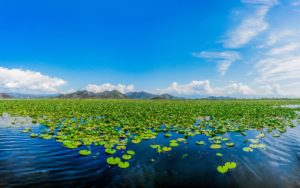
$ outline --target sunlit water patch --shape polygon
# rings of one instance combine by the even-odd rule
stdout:
[[[225,142],[221,142],[221,149],[211,149],[211,140],[202,134],[180,140],[178,148],[173,146],[171,151],[158,153],[158,149],[150,147],[154,145],[168,146],[171,140],[177,140],[184,135],[168,131],[168,137],[163,133],[159,133],[155,139],[145,140],[138,144],[129,143],[127,149],[134,150],[136,154],[129,160],[130,168],[123,169],[108,165],[106,161],[108,156],[102,147],[91,146],[92,155],[86,156],[80,156],[78,152],[84,147],[71,150],[52,139],[47,140],[38,138],[32,139],[28,133],[21,133],[24,127],[7,127],[0,130],[0,187],[35,186],[52,187],[56,186],[65,187],[167,187],[174,186],[197,187],[202,186],[215,187],[300,187],[300,127],[288,128],[286,132],[277,137],[267,134],[258,141],[265,147],[255,149],[251,152],[246,152],[242,149],[256,142],[256,137],[260,135],[262,131],[246,131],[246,136],[239,133],[227,133],[222,137],[227,138],[234,143],[234,147],[228,147]],[[217,171],[217,167],[229,161],[235,162],[238,166],[223,174]],[[32,132],[40,133],[48,129],[43,126],[32,126]],[[126,151],[121,151],[113,156],[121,157]],[[217,153],[223,155],[218,157]]]

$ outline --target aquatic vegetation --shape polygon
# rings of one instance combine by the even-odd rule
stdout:
[[[231,147],[235,146],[234,145],[234,143],[232,142],[228,142],[227,141],[226,146]]]
[[[218,172],[219,172],[223,174],[227,172],[229,171],[227,170],[233,169],[237,167],[237,164],[234,162],[227,162],[223,165],[221,165],[217,167]]]
[[[128,154],[125,154],[121,157],[125,160],[129,160],[133,157],[132,156]]]
[[[248,152],[253,152],[253,149],[250,147],[245,147],[244,146],[243,151]]]
[[[86,156],[91,154],[91,151],[89,150],[80,150],[79,153],[81,155]]]
[[[203,141],[196,141],[196,144],[199,145],[204,145],[206,143]]]
[[[255,149],[262,149],[267,146],[259,141],[269,134],[274,137],[278,137],[285,132],[288,127],[294,127],[293,120],[300,120],[300,115],[294,112],[295,109],[283,108],[282,106],[290,104],[299,104],[300,100],[218,100],[214,101],[208,100],[175,100],[171,101],[165,100],[154,101],[140,100],[54,100],[15,100],[1,101],[0,106],[0,113],[4,113],[5,121],[14,124],[23,122],[13,119],[8,121],[7,117],[29,117],[24,119],[41,124],[48,129],[39,133],[33,131],[29,128],[22,127],[21,132],[33,138],[51,139],[61,143],[63,147],[70,149],[75,149],[84,146],[94,146],[103,148],[108,155],[113,155],[122,156],[122,160],[130,160],[136,153],[130,148],[135,144],[140,144],[148,141],[152,143],[150,147],[156,150],[163,155],[168,152],[173,153],[176,147],[181,147],[190,142],[190,138],[201,134],[199,141],[192,141],[199,145],[209,144],[209,148],[216,149],[221,148],[231,150],[229,147],[237,147],[227,133],[231,132],[242,137],[247,137],[240,149],[246,152],[251,152]],[[107,163],[111,165],[117,165],[121,168],[128,168],[130,164],[126,161],[122,162],[120,157],[107,157]],[[218,172],[225,173],[235,165],[232,162],[218,167]],[[155,139],[159,134],[166,142],[153,144],[152,139]],[[247,136],[248,130],[258,130],[259,134],[253,137]],[[80,150],[79,153],[88,154],[91,150]],[[221,153],[217,153],[216,156],[221,156]],[[207,147],[199,147],[199,150]]]
[[[106,161],[108,164],[113,165],[117,165],[120,161],[121,163],[121,159],[118,157],[108,157]]]
[[[116,153],[117,150],[110,148],[106,149],[105,148],[105,153],[109,154],[113,154]]]
[[[128,168],[129,167],[129,163],[125,161],[125,162],[120,161],[118,164],[118,167],[121,168]]]
[[[216,153],[216,156],[222,157],[224,155],[221,153]]]
[[[209,147],[213,149],[218,149],[222,147],[220,144],[213,144]]]

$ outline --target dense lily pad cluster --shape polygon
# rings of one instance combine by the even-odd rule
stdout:
[[[103,147],[106,155],[108,155],[107,163],[112,166],[117,166],[121,168],[128,168],[135,152],[128,149],[128,143],[138,144],[145,140],[154,139],[159,133],[163,133],[166,138],[172,137],[172,131],[182,135],[182,138],[174,139],[170,140],[168,145],[155,144],[150,146],[159,153],[169,152],[175,147],[187,142],[186,138],[201,134],[205,135],[209,138],[210,144],[200,140],[195,143],[201,146],[208,144],[213,149],[217,149],[221,148],[223,142],[228,147],[234,147],[235,144],[227,138],[221,136],[228,132],[235,132],[245,135],[247,130],[267,130],[251,141],[250,145],[242,149],[246,152],[250,152],[257,148],[265,148],[263,144],[259,143],[258,139],[263,138],[268,132],[272,132],[273,136],[277,137],[287,129],[285,128],[295,126],[291,121],[300,118],[295,113],[295,109],[284,108],[280,106],[291,104],[300,104],[299,100],[218,100],[214,101],[206,100],[177,100],[173,101],[157,100],[159,101],[145,100],[54,100],[17,100],[1,101],[0,106],[0,113],[8,113],[14,116],[32,117],[33,123],[38,123],[48,126],[46,130],[39,134],[32,132],[30,128],[21,131],[25,133],[29,133],[32,138],[50,139],[55,138],[57,142],[61,142],[64,147],[71,149],[92,145]],[[218,171],[222,173],[228,171],[228,169],[235,168],[233,162],[218,167]],[[85,156],[90,155],[92,150],[81,149],[78,154]],[[216,156],[223,156],[220,152]]]

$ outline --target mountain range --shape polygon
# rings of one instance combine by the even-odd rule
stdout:
[[[159,95],[148,93],[143,91],[139,92],[129,92],[124,94],[118,91],[119,90],[106,91],[97,93],[93,92],[89,92],[89,91],[84,90],[82,91],[77,91],[72,93],[66,94],[62,94],[56,97],[59,98],[70,98],[75,99],[90,98],[109,99],[107,98],[114,99],[180,99],[177,97],[173,96],[169,94],[163,94]]]

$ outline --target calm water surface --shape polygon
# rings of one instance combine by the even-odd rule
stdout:
[[[0,125],[0,187],[172,187],[182,186],[187,187],[257,187],[271,188],[278,187],[300,187],[300,126],[290,128],[277,139],[269,135],[260,141],[267,145],[266,149],[256,149],[248,154],[241,149],[250,144],[243,142],[249,138],[255,138],[257,131],[247,131],[247,136],[242,136],[236,133],[226,134],[235,143],[235,147],[231,148],[225,146],[221,149],[215,150],[209,148],[210,144],[205,136],[199,135],[189,139],[187,144],[180,143],[180,147],[173,148],[171,152],[158,154],[155,149],[150,148],[150,144],[169,143],[169,139],[175,139],[183,136],[173,133],[170,138],[166,138],[161,134],[154,140],[144,141],[137,145],[131,144],[127,147],[137,152],[130,162],[131,167],[127,169],[111,168],[105,161],[107,156],[101,147],[92,146],[93,155],[83,157],[78,154],[79,149],[71,150],[67,149],[53,139],[49,140],[35,139],[30,138],[28,133],[20,133],[20,128],[4,127]],[[228,161],[235,161],[238,167],[225,174],[217,172],[216,167]],[[206,141],[206,145],[200,146],[194,143],[200,140]],[[43,126],[37,126],[33,129],[38,132]],[[223,157],[216,157],[217,152],[223,153]]]

